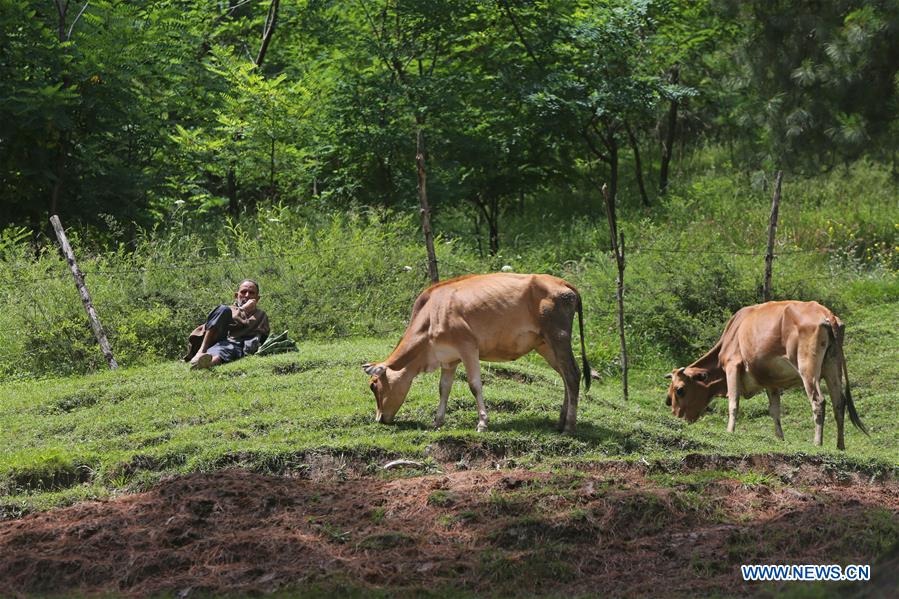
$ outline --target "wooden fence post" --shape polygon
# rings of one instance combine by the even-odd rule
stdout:
[[[428,257],[428,265],[429,277],[432,284],[439,282],[438,266],[430,220],[430,213],[427,195],[425,160],[425,152],[422,126],[419,122],[416,139],[416,159],[418,178],[418,191],[420,206],[420,215],[423,233],[425,238],[426,249]]]
[[[67,260],[69,266],[75,280],[75,285],[78,290],[95,336],[111,369],[117,369],[118,365],[112,354],[111,348],[93,305],[90,295],[84,281],[84,277],[77,265],[73,252],[58,216],[53,214],[50,220]]]
[[[617,228],[617,218],[612,203],[614,199],[610,195],[607,185],[603,184],[602,191],[605,202],[610,230],[611,244],[616,262],[618,272],[617,277],[616,295],[618,307],[618,325],[620,342],[623,396],[624,400],[628,401],[628,360],[624,324],[624,273],[625,267],[624,244],[624,235],[620,232],[620,244]]]
[[[765,258],[765,270],[763,288],[763,301],[768,302],[771,298],[771,280],[774,255],[774,246],[781,193],[781,188],[783,172],[779,170],[776,175],[775,187],[768,227],[767,251]]]

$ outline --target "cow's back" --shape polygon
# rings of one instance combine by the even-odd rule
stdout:
[[[734,324],[734,329],[723,334],[720,356],[721,366],[725,368],[728,363],[740,362],[760,386],[773,386],[792,387],[800,382],[797,370],[800,347],[804,344],[826,343],[827,333],[820,325],[837,320],[832,312],[817,302],[777,301],[747,307],[738,312],[739,318]]]
[[[416,329],[427,334],[432,343],[443,346],[476,343],[481,359],[498,361],[515,359],[535,348],[541,340],[541,311],[558,299],[568,294],[575,297],[570,287],[562,280],[548,275],[497,273],[469,276],[449,280],[431,287],[421,295],[427,295],[426,301],[418,307]]]

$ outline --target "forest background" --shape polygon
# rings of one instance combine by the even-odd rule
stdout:
[[[606,184],[626,245],[626,329],[635,368],[670,368],[709,346],[732,311],[760,300],[767,223],[775,170],[785,171],[773,297],[821,300],[842,315],[864,306],[898,301],[899,171],[899,1],[541,1],[275,0],[91,2],[4,0],[0,8],[0,272],[5,310],[0,313],[0,376],[15,378],[87,372],[105,366],[48,222],[57,213],[66,226],[119,363],[133,365],[178,357],[187,332],[246,275],[257,279],[273,322],[299,340],[399,336],[415,296],[430,280],[418,205],[427,194],[440,278],[502,269],[559,274],[577,284],[585,298],[589,355],[600,375],[618,372],[614,264],[601,185]]]

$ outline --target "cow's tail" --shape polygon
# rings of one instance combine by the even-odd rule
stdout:
[[[577,310],[578,316],[582,355],[582,362],[585,392],[589,390],[590,388],[592,377],[592,372],[586,356],[585,344],[584,323],[581,296],[579,292],[575,289],[574,289],[577,299]]]
[[[845,404],[846,404],[851,422],[860,430],[865,434],[869,435],[868,431],[859,416],[856,409],[852,398],[845,356],[843,348],[845,325],[836,318],[833,318],[833,325],[828,327],[830,333],[832,338],[834,351],[845,382],[845,387],[841,390]]]

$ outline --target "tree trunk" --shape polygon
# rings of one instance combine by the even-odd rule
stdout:
[[[423,119],[420,115],[415,118],[418,124],[417,135],[416,161],[418,174],[418,190],[421,220],[428,258],[428,269],[432,284],[439,282],[439,276],[436,255],[431,227],[429,206],[427,196],[425,160],[425,147],[423,133]]]
[[[477,241],[479,257],[483,258],[484,256],[483,245],[481,235],[481,214],[479,210],[476,210],[474,214],[474,228],[475,238]]]
[[[615,228],[613,235],[613,239],[617,234],[617,218],[616,211],[617,193],[619,174],[619,165],[618,144],[613,132],[609,131],[607,137],[606,143],[609,153],[610,182],[609,187],[609,194],[611,199],[610,208],[612,212],[612,217]]]
[[[626,127],[628,136],[634,156],[636,176],[639,189],[644,207],[649,207],[650,205],[644,183],[641,160],[638,142],[630,126]]]
[[[61,133],[58,142],[56,161],[54,167],[54,172],[55,180],[52,185],[49,203],[49,212],[51,216],[59,214],[59,200],[61,193],[65,171],[65,150],[63,138],[63,134]]]
[[[489,202],[489,211],[488,222],[489,230],[490,254],[495,256],[498,252],[499,248],[499,228],[498,224],[499,218],[499,203],[497,198],[492,197]]]
[[[231,216],[236,218],[240,213],[240,208],[237,193],[237,187],[235,170],[233,166],[229,168],[227,175],[227,196],[229,200],[228,208],[228,212]]]
[[[273,137],[271,141],[270,154],[270,175],[269,196],[269,200],[274,203],[276,195],[275,180],[275,141]]]
[[[678,100],[672,100],[668,112],[666,135],[662,145],[662,155],[660,169],[659,193],[664,194],[668,188],[669,167],[673,154],[675,141],[678,110]],[[671,70],[669,76],[670,83],[677,84],[679,81],[679,68],[676,64]]]

